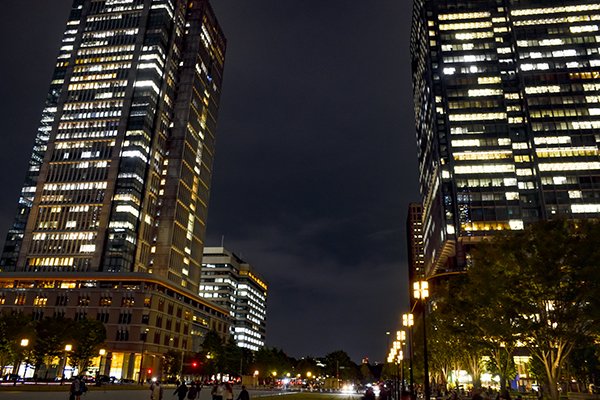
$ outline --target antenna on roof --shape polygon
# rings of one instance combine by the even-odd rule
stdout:
[[[222,235],[221,240],[221,247],[224,248],[224,235]]]

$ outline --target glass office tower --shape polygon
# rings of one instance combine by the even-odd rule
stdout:
[[[14,225],[9,231],[0,266],[0,306],[32,313],[35,319],[54,314],[74,318],[95,317],[107,324],[109,349],[124,351],[123,371],[109,372],[132,378],[133,370],[141,370],[140,345],[148,352],[161,353],[174,346],[182,351],[197,351],[197,342],[186,337],[214,327],[225,336],[229,330],[227,312],[200,300],[198,293],[215,143],[215,134],[225,55],[225,38],[207,0],[74,0],[60,48]]]
[[[411,41],[414,95],[421,191],[423,202],[423,230],[427,275],[445,271],[459,270],[468,265],[468,247],[495,230],[521,230],[529,223],[543,219],[562,218],[596,218],[600,216],[600,2],[585,0],[558,1],[510,0],[415,0]]]
[[[3,262],[5,270],[30,271],[96,271],[119,272],[146,271],[161,275],[178,284],[196,291],[198,286],[214,149],[216,122],[225,51],[225,40],[206,1],[142,0],[117,0],[91,1],[77,0],[68,21],[21,200],[16,224],[11,231]]]

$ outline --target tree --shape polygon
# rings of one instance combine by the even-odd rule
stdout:
[[[354,380],[358,375],[358,367],[351,359],[347,353],[341,350],[337,350],[325,356],[325,374],[334,377],[345,380]]]
[[[182,361],[181,358],[181,353],[175,350],[169,349],[164,355],[162,362],[162,369],[166,377],[176,377],[179,371],[180,366]]]
[[[274,373],[277,375],[281,375],[285,373],[290,373],[295,362],[287,356],[283,350],[275,348],[270,348],[264,347],[255,352],[254,359],[253,369],[259,371],[259,376],[264,377],[263,380],[267,379],[268,380],[272,379]]]
[[[70,328],[72,321],[61,318],[55,318],[47,317],[42,320],[35,321],[33,325],[35,339],[33,341],[31,356],[36,372],[41,365],[45,365],[45,374],[44,379],[46,379],[48,374],[49,368],[55,358],[60,357],[63,353],[64,346],[68,337]]]
[[[202,349],[198,354],[200,360],[202,360],[202,364],[201,373],[209,377],[221,371],[222,364],[223,342],[219,334],[216,331],[212,330],[207,332],[202,345]]]
[[[370,383],[372,383],[374,379],[374,375],[372,372],[371,367],[368,363],[365,363],[361,364],[360,369],[361,383],[365,384]]]
[[[304,357],[296,362],[294,369],[296,373],[301,375],[302,377],[306,377],[308,372],[312,374],[316,374],[319,369],[318,364],[316,359],[312,357]]]
[[[92,358],[97,356],[101,345],[106,339],[106,330],[103,323],[95,320],[84,319],[77,321],[73,321],[70,328],[71,330],[70,337],[73,341],[73,349],[69,355],[70,362],[77,367],[80,373],[85,372],[89,366]]]
[[[22,360],[25,350],[21,345],[21,339],[27,339],[32,340],[34,335],[30,318],[21,313],[14,314],[0,314],[0,365],[0,371],[4,370],[4,366],[10,363],[13,365]]]
[[[540,361],[545,372],[546,391],[551,399],[559,400],[558,382],[565,362],[577,343],[584,341],[598,332],[598,309],[600,293],[600,249],[597,244],[600,240],[600,223],[591,221],[564,221],[560,220],[536,223],[522,231],[498,235],[480,246],[474,254],[473,264],[468,273],[474,292],[485,293],[485,296],[470,296],[483,302],[476,308],[477,324],[486,338],[492,338],[499,347],[491,348],[501,370],[508,371],[507,360],[512,359],[512,351],[517,339],[526,344],[532,356]]]

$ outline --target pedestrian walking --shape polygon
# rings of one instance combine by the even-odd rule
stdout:
[[[215,383],[212,388],[211,391],[212,400],[220,400],[218,397],[218,392],[219,384],[217,383]]]
[[[246,386],[242,385],[241,390],[236,400],[250,400],[250,397],[248,391],[246,390]]]
[[[187,398],[189,400],[195,400],[197,396],[198,396],[200,391],[200,387],[199,383],[192,382],[188,391]]]
[[[182,380],[181,382],[177,387],[173,394],[173,395],[177,395],[178,399],[180,400],[184,400],[186,397],[188,392],[188,388],[185,382],[185,381]]]
[[[75,376],[70,386],[70,393],[69,400],[80,400],[81,394],[87,391],[87,387],[86,387],[84,382],[83,381],[79,376]]]
[[[150,398],[152,400],[162,400],[163,396],[163,388],[160,381],[157,380],[150,385],[150,389],[151,393]]]
[[[232,384],[226,383],[224,389],[224,391],[223,400],[233,400],[233,389],[231,385]]]

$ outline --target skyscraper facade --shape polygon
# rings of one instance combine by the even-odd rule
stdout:
[[[408,212],[406,224],[407,236],[408,270],[409,280],[409,287],[412,287],[413,282],[424,278],[424,266],[425,262],[424,258],[423,239],[422,225],[423,221],[422,205],[419,203],[409,203]]]
[[[522,229],[528,224],[539,220],[557,218],[600,218],[600,49],[600,2],[588,0],[559,1],[511,0],[414,0],[411,41],[414,96],[421,192],[423,203],[423,229],[426,274],[463,269],[468,263],[469,247],[494,231]]]
[[[204,252],[202,276],[200,290],[200,295],[204,298],[229,311],[233,320],[231,329],[231,333],[238,346],[255,351],[265,346],[266,334],[266,313],[268,290],[268,285],[258,274],[252,266],[233,253],[222,247],[207,247]]]
[[[179,349],[192,351],[192,342],[184,339],[183,321],[188,322],[186,333],[194,330],[188,325],[197,320],[204,330],[214,325],[227,332],[228,317],[223,310],[203,302],[198,296],[215,142],[215,134],[224,64],[226,40],[207,0],[74,0],[62,41],[14,224],[9,232],[0,265],[4,291],[1,296],[10,296],[17,285],[34,288],[27,298],[3,306],[33,306],[34,297],[62,289],[99,292],[97,298],[106,298],[110,287],[131,291],[131,300],[118,305],[131,306],[135,304],[151,309],[157,307],[161,296],[152,297],[152,292],[169,293],[179,322],[163,326],[163,318],[139,312],[117,322],[109,316],[101,318],[120,333],[108,332],[111,341],[149,341],[157,346],[151,351],[160,352],[177,340]],[[89,301],[97,294],[83,293],[85,300],[77,306],[102,306]],[[140,357],[141,350],[120,343],[117,347]],[[157,337],[145,327],[149,323],[156,327]],[[163,298],[160,313],[168,312]]]

